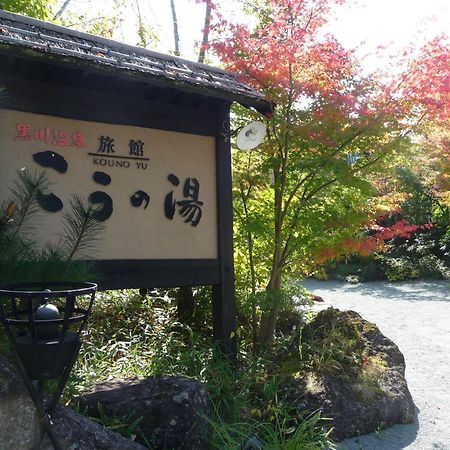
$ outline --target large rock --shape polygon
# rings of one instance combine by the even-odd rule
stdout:
[[[27,450],[31,448],[33,441],[34,424],[36,413],[34,406],[25,387],[21,381],[20,376],[15,367],[4,358],[0,356],[0,449],[4,450],[8,449]]]
[[[109,416],[132,415],[137,418],[141,418],[139,427],[140,431],[155,449],[190,449],[200,450],[208,448],[207,441],[209,433],[209,426],[207,418],[211,416],[211,406],[206,394],[204,385],[200,381],[179,377],[161,376],[120,380],[114,380],[98,384],[90,393],[84,395],[76,400],[80,408],[86,408],[89,415],[95,416],[99,414],[98,406],[100,403],[105,414]],[[137,440],[144,439],[138,434]]]
[[[0,450],[28,450],[32,448],[36,418],[36,411],[18,371],[9,361],[0,356]],[[125,438],[111,431],[65,407],[59,406],[54,415],[54,430],[65,450],[146,450],[143,446]],[[47,436],[42,443],[41,450],[54,450]]]
[[[416,419],[417,413],[405,379],[405,359],[396,344],[382,334],[375,325],[362,319],[360,315],[353,311],[341,311],[330,308],[327,310],[321,311],[310,325],[310,329],[327,327],[327,321],[334,321],[335,326],[354,327],[359,337],[361,354],[365,355],[359,373],[344,375],[338,370],[315,375],[311,374],[305,379],[289,378],[284,384],[292,401],[296,402],[298,410],[322,410],[322,417],[334,419],[330,426],[333,426],[332,437],[337,440],[368,433],[397,424],[413,423]]]

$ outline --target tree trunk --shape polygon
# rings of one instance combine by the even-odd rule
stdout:
[[[62,15],[65,10],[69,4],[71,0],[66,0],[62,6],[57,12],[52,19],[55,20]]]
[[[194,307],[195,303],[192,288],[188,286],[184,286],[179,288],[177,299],[177,312],[178,320],[182,323],[188,325],[192,322],[193,317],[194,313]]]
[[[209,2],[210,1],[206,1],[206,8],[204,24],[203,35],[202,43],[200,48],[198,60],[199,63],[204,63],[205,59],[206,51],[206,47],[209,41],[209,31],[211,16],[211,6]]]
[[[269,310],[264,313],[261,319],[259,338],[258,342],[260,347],[264,349],[270,348],[272,344],[278,315],[280,309],[280,305],[278,301],[274,301],[276,302],[272,305]],[[277,272],[272,278],[266,291],[271,291],[276,293],[281,291],[281,272]]]
[[[274,220],[275,224],[274,235],[274,248],[272,260],[271,276],[266,289],[268,293],[272,292],[279,293],[281,289],[282,274],[281,270],[282,254],[282,227],[283,223],[282,216],[282,199],[285,180],[284,175],[284,167],[281,165],[281,174],[278,166],[274,172],[275,183],[274,184]],[[278,300],[275,295],[274,303],[271,305],[269,310],[264,313],[261,319],[259,338],[259,344],[263,349],[268,348],[272,345],[274,333],[280,307]]]
[[[173,26],[174,38],[175,54],[176,56],[180,56],[179,37],[178,27],[177,14],[176,16],[175,2],[174,0],[170,0],[170,4],[172,13]]]
[[[279,235],[280,240],[276,240],[272,266],[271,277],[266,289],[268,295],[273,295],[273,302],[270,307],[269,310],[264,312],[261,319],[258,343],[261,348],[266,349],[270,348],[273,341],[274,333],[280,307],[280,302],[277,297],[281,290],[282,279],[281,262],[282,253],[281,248],[281,235]]]
[[[251,192],[251,186],[245,194],[244,184],[240,183],[240,192],[245,215],[245,226],[247,230],[247,245],[251,278],[251,293],[252,297],[251,304],[252,343],[254,349],[257,347],[258,335],[257,304],[255,296],[256,292],[256,276],[254,256],[253,235],[249,228],[250,220],[250,215],[247,202]],[[251,156],[249,153],[249,163]]]

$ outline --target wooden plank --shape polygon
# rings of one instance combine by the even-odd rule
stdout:
[[[229,129],[229,106],[223,106],[218,112],[216,126],[216,167],[217,189],[218,229],[220,272],[220,283],[213,285],[213,317],[214,339],[220,342],[224,351],[234,359],[237,352],[236,329],[236,312],[234,282],[233,245],[233,221],[232,198],[231,155],[229,138],[222,134],[223,128]]]
[[[108,289],[137,288],[170,287],[188,286],[209,285],[215,284],[220,282],[219,260],[203,260],[187,259],[185,260],[106,260],[94,262],[94,270],[101,274],[99,282],[99,288],[103,290]]]
[[[203,107],[196,109],[192,107],[192,102],[187,94],[184,104],[173,105],[163,102],[164,98],[173,98],[174,92],[166,92],[161,88],[154,88],[161,90],[158,95],[137,83],[128,87],[130,92],[134,92],[134,96],[118,95],[119,87],[112,85],[111,92],[95,89],[92,80],[80,78],[78,87],[60,85],[24,78],[18,74],[14,75],[5,73],[3,66],[0,70],[0,83],[7,85],[10,107],[18,110],[46,114],[69,118],[108,123],[136,126],[201,135],[211,136],[215,134],[213,116],[207,108],[207,101],[202,103]],[[100,85],[111,84],[108,78],[100,78],[95,81]],[[146,99],[146,95],[155,97],[161,101]],[[84,83],[91,85],[90,89],[85,88]]]

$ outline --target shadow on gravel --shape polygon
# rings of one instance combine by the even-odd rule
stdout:
[[[417,302],[418,301],[441,301],[450,302],[450,282],[446,280],[432,281],[421,281],[391,282],[387,281],[371,282],[356,284],[348,284],[344,282],[336,281],[319,281],[310,279],[300,281],[302,285],[309,290],[313,291],[317,289],[326,289],[330,291],[336,291],[348,293],[356,293],[362,296],[366,295],[394,301],[397,300]]]
[[[361,437],[350,438],[345,440],[338,444],[338,450],[402,450],[415,441],[418,433],[419,423],[417,422],[413,424],[396,425],[385,430],[382,430],[376,433],[372,433]]]

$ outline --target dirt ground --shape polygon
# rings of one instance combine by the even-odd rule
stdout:
[[[397,344],[406,358],[406,377],[408,385],[418,411],[418,422],[410,425],[399,425],[374,433],[343,441],[340,448],[348,450],[450,450],[450,281],[384,282],[372,282],[354,285],[335,281],[306,280],[301,283],[308,289],[323,298],[325,302],[316,304],[316,308],[326,308],[330,306],[344,310],[354,310],[367,320],[376,323],[382,332]]]

